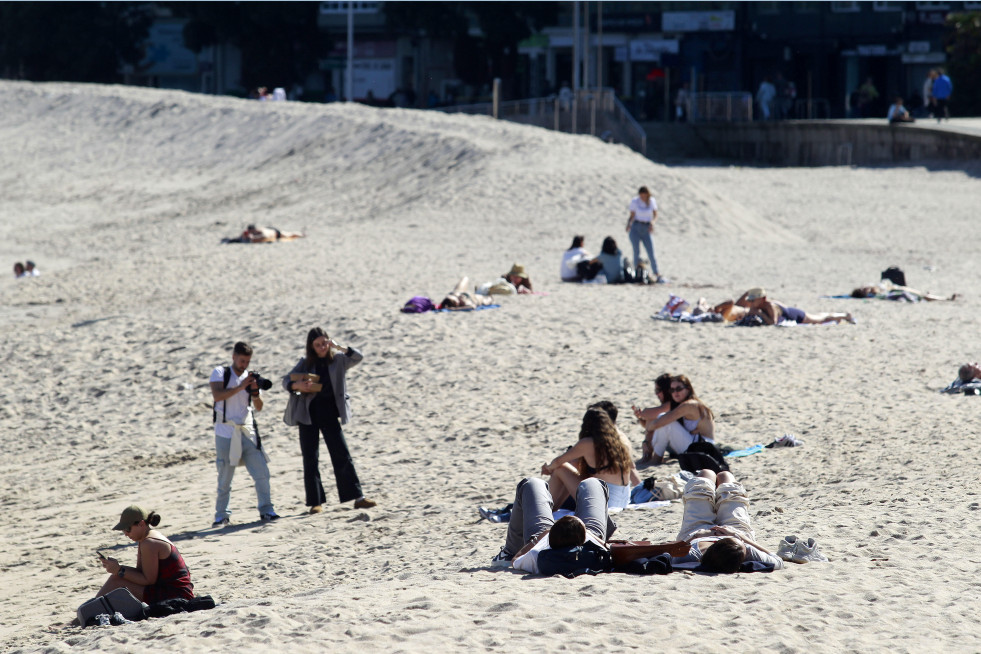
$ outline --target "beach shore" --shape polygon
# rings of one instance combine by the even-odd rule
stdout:
[[[767,169],[712,164],[666,167],[617,145],[478,117],[338,104],[266,103],[127,87],[0,82],[0,253],[8,270],[0,280],[0,434],[4,442],[0,495],[1,650],[14,652],[263,651],[316,652],[514,650],[861,652],[975,651],[981,632],[976,616],[978,555],[969,537],[978,516],[978,398],[940,395],[964,360],[978,360],[981,167]],[[751,498],[757,541],[772,550],[788,534],[814,538],[831,561],[755,575],[635,577],[617,574],[547,579],[488,569],[506,527],[480,520],[476,507],[509,503],[516,484],[575,441],[586,404],[612,399],[639,458],[642,432],[628,421],[630,404],[654,405],[654,378],[664,371],[686,374],[714,413],[719,444],[741,448],[794,432],[805,447],[768,450],[732,463]],[[269,454],[277,523],[259,523],[251,478],[240,468],[232,489],[233,527],[212,530],[216,479],[208,377],[241,339],[254,345],[253,368],[276,381],[302,356],[306,332],[319,325],[366,356],[347,376],[355,416],[344,431],[365,490],[380,506],[364,511],[337,504],[326,451],[320,456],[328,502],[322,515],[306,515],[298,436],[281,421],[288,395],[275,385],[258,419]],[[136,547],[111,527],[132,502],[156,510],[191,571],[196,590],[221,602],[214,610],[111,628],[69,628],[74,612],[105,580],[96,549],[134,564]],[[661,271],[672,283],[648,287],[563,284],[558,279],[560,255],[578,233],[594,253],[608,234],[629,254],[626,206],[640,185],[649,186],[660,207],[655,239]],[[858,324],[755,329],[652,321],[670,293],[716,303],[754,286],[807,311],[851,311]],[[478,284],[504,274],[514,262],[525,264],[540,295],[503,298],[499,310],[403,315],[398,309],[414,294],[439,299],[465,274]],[[910,286],[960,299],[916,304],[823,298],[873,281],[891,264],[904,268]],[[618,537],[663,541],[676,537],[682,506],[620,513]],[[262,245],[220,244],[252,223],[306,233],[304,240]],[[9,269],[24,258],[36,261],[41,277],[16,281]],[[674,464],[640,471],[642,477],[675,473]]]

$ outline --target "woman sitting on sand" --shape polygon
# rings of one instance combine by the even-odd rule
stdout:
[[[660,404],[657,406],[640,409],[635,406],[631,407],[635,416],[645,428],[645,435],[649,431],[648,427],[660,416],[676,407],[678,403],[672,401],[670,388],[672,381],[672,375],[665,373],[655,378],[655,394]],[[650,462],[653,451],[649,438],[645,437],[643,444],[643,452],[641,462],[645,463]]]
[[[154,528],[160,521],[160,517],[155,511],[148,512],[134,504],[124,510],[117,525],[112,529],[124,532],[129,538],[138,544],[136,563],[135,567],[122,566],[115,558],[107,558],[100,555],[103,567],[111,575],[96,596],[102,596],[117,588],[126,588],[137,598],[149,604],[170,599],[193,599],[193,586],[187,566],[177,549],[167,538]]]
[[[560,274],[562,281],[569,282],[578,282],[594,279],[602,268],[602,264],[592,257],[584,247],[584,236],[577,235],[573,238],[571,247],[563,253]]]
[[[600,254],[593,260],[602,263],[602,269],[608,284],[618,284],[633,280],[627,279],[626,270],[629,265],[624,254],[618,247],[616,241],[610,235],[604,239]]]
[[[578,442],[564,453],[542,466],[541,475],[551,475],[550,486],[554,506],[559,507],[571,496],[575,496],[576,490],[584,479],[595,477],[606,482],[609,488],[609,507],[613,509],[624,508],[629,502],[631,486],[640,483],[632,459],[629,443],[618,430],[607,412],[597,407],[589,407],[583,419]]]
[[[714,444],[714,414],[696,395],[689,379],[684,374],[671,378],[670,395],[673,408],[647,424],[645,453],[650,448],[652,462],[657,465],[663,462],[665,453],[669,448],[676,454],[684,453],[697,440],[703,440]]]

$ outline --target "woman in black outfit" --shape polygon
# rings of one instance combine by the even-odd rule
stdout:
[[[343,348],[333,341],[321,327],[310,329],[306,342],[306,354],[282,380],[287,391],[301,394],[299,401],[294,403],[293,420],[298,425],[300,442],[303,459],[306,502],[312,514],[321,513],[326,499],[319,472],[319,439],[321,432],[331,458],[340,501],[344,502],[355,500],[354,508],[373,508],[377,503],[364,497],[356,471],[345,441],[341,425],[348,422],[350,414],[349,397],[346,390],[346,369],[362,361],[363,355],[352,347]],[[293,375],[305,373],[319,375],[319,381],[303,380],[293,381]],[[315,387],[316,382],[322,385],[319,391]]]

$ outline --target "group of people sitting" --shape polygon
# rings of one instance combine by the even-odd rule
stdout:
[[[664,283],[664,279],[659,275],[652,275],[645,262],[641,261],[637,266],[632,266],[630,259],[620,250],[613,236],[607,236],[604,240],[599,255],[593,256],[584,247],[584,235],[575,235],[571,245],[563,254],[560,272],[560,278],[565,282],[587,282],[617,284],[628,283]]]
[[[24,263],[16,262],[13,267],[13,271],[15,278],[37,277],[40,273],[35,266],[33,261],[28,260]]]
[[[538,575],[538,554],[546,548],[578,547],[587,542],[604,549],[616,526],[609,516],[609,511],[624,508],[630,501],[631,488],[641,483],[632,457],[630,443],[616,426],[617,408],[607,400],[587,407],[576,444],[541,467],[541,474],[550,479],[524,478],[518,485],[511,511],[506,542],[491,562],[494,567],[511,566]],[[782,560],[755,543],[745,491],[728,469],[712,465],[698,470],[697,475],[688,482],[683,493],[685,513],[677,539],[689,543],[687,553],[672,560],[676,563],[700,562],[705,571],[736,572],[744,561],[756,561],[781,568]],[[645,430],[642,462],[662,463],[668,454],[683,456],[697,443],[714,447],[714,414],[697,396],[687,376],[664,373],[654,381],[659,406],[641,409],[632,406],[634,414]],[[575,514],[553,521],[554,509],[572,510]]]

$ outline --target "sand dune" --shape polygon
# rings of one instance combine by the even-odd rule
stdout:
[[[936,395],[962,360],[978,357],[977,171],[936,168],[775,170],[716,166],[666,168],[620,146],[476,117],[342,105],[269,104],[132,88],[2,82],[0,86],[0,253],[7,262],[32,258],[43,272],[36,280],[0,279],[0,429],[5,451],[0,486],[0,542],[4,550],[0,639],[9,651],[130,650],[138,643],[178,651],[433,651],[538,649],[816,651],[970,651],[980,632],[973,612],[978,555],[957,529],[977,522],[977,400]],[[503,540],[503,526],[478,521],[476,505],[509,502],[515,483],[574,441],[585,404],[608,397],[622,408],[653,401],[653,377],[665,370],[687,373],[716,414],[720,442],[742,447],[794,431],[806,447],[765,452],[734,464],[753,497],[758,540],[771,548],[786,534],[816,537],[832,561],[761,576],[531,579],[485,567]],[[297,435],[280,421],[286,393],[273,389],[259,420],[270,452],[273,498],[283,519],[275,524],[254,523],[254,492],[243,470],[232,487],[233,528],[210,531],[215,481],[208,375],[240,338],[254,343],[253,367],[276,379],[301,357],[305,332],[316,324],[365,351],[365,361],[349,375],[355,416],[346,433],[366,490],[381,506],[365,512],[331,502],[322,516],[305,516]],[[111,629],[76,630],[64,625],[104,579],[94,554],[98,547],[131,561],[136,551],[110,530],[121,508],[135,501],[156,509],[189,564],[197,589],[223,602],[216,610]],[[651,186],[662,210],[655,240],[668,287],[601,287],[558,283],[559,254],[579,232],[594,251],[608,233],[626,250],[626,204],[640,184]],[[852,310],[859,325],[758,329],[664,324],[649,319],[671,293],[717,301],[756,285],[807,310]],[[442,296],[463,273],[485,282],[516,262],[525,263],[543,296],[506,298],[501,309],[468,314],[405,316],[397,310],[412,295]],[[888,265],[903,266],[912,287],[964,296],[955,303],[907,305],[819,298],[872,280]],[[623,536],[668,540],[676,534],[682,508],[623,513],[618,520]],[[307,239],[271,245],[219,245],[251,222],[307,232]],[[625,424],[639,454],[640,432]]]

